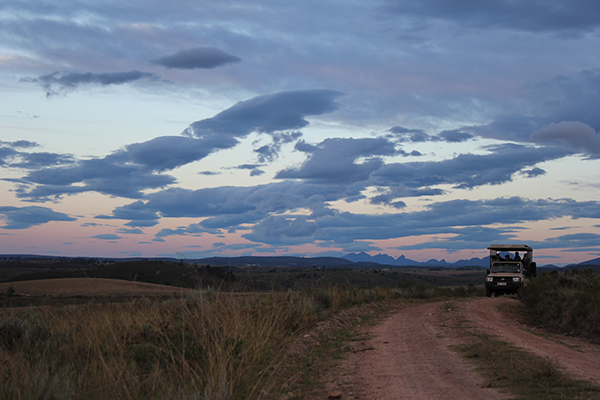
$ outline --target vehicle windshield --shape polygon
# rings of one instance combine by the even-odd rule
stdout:
[[[491,269],[492,274],[493,273],[519,273],[520,271],[520,265],[517,263],[494,263]]]

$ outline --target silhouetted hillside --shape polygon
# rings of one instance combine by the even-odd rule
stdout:
[[[220,287],[224,283],[233,282],[235,278],[232,272],[222,268],[207,266],[197,266],[189,264],[149,260],[141,260],[100,265],[92,268],[74,270],[70,269],[49,269],[45,271],[23,274],[7,279],[6,281],[14,281],[82,277],[119,279],[191,288],[202,286]]]

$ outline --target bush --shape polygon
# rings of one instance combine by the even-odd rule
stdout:
[[[555,271],[551,273],[545,273],[531,281],[524,293],[523,300],[526,316],[532,323],[558,332],[572,334],[588,338],[600,342],[600,277],[589,269],[584,271],[576,270],[566,271],[562,274]]]

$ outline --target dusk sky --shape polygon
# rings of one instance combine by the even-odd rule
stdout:
[[[434,258],[450,261],[487,255],[489,244],[520,243],[532,245],[537,263],[562,265],[600,257],[600,3],[595,0],[502,0],[449,2],[442,0],[310,1],[135,1],[0,0],[0,253],[106,257],[170,256],[180,258],[251,255],[341,256],[351,252],[384,253],[422,261]]]

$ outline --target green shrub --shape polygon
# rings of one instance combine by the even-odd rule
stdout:
[[[329,309],[333,305],[334,297],[333,293],[330,290],[322,288],[324,289],[317,289],[315,293],[313,295],[315,301],[321,308],[325,310]]]
[[[525,314],[532,323],[555,331],[583,336],[596,341],[600,341],[600,277],[589,269],[584,271],[574,270],[559,273],[555,271],[543,274],[531,281],[524,293],[523,300]]]

